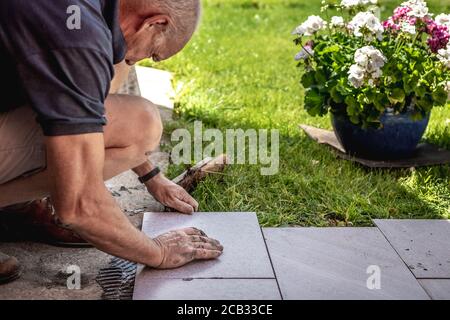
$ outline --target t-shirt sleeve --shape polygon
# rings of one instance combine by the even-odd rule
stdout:
[[[113,65],[103,52],[88,48],[64,48],[31,55],[19,62],[18,71],[20,79],[23,84],[27,98],[32,107],[37,114],[37,121],[41,124],[45,136],[56,136],[103,132],[103,126],[106,125],[105,109],[104,105],[113,75]]]

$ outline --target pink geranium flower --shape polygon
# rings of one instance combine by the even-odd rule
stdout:
[[[427,41],[430,48],[432,52],[437,53],[441,49],[445,48],[449,42],[450,38],[450,34],[448,28],[443,25],[438,25],[435,21],[431,19],[427,19],[426,24],[426,32],[431,36]]]
[[[428,15],[418,18],[410,13],[414,10],[410,7],[405,5],[395,8],[393,15],[383,22],[383,26],[386,30],[390,30],[394,32],[397,32],[402,29],[402,25],[406,23],[419,27],[420,32],[426,32],[430,37],[427,42],[432,52],[437,53],[441,49],[446,47],[450,40],[450,31],[447,26],[438,24]]]

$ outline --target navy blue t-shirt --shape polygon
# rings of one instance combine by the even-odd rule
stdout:
[[[126,46],[119,24],[119,0],[0,0],[0,76],[3,77],[0,102],[0,112],[5,112],[27,104],[37,112],[37,120],[41,125],[46,136],[54,136],[101,132],[106,123],[104,103],[110,87],[110,83],[114,75],[113,65],[123,60],[126,52]]]

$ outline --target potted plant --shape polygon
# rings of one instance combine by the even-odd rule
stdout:
[[[422,0],[410,0],[401,4],[387,20],[382,21],[378,18],[376,0],[343,0],[339,3],[323,3],[322,11],[329,17],[333,11],[339,14],[325,20],[318,16],[311,16],[294,30],[295,43],[302,48],[295,58],[303,73],[301,82],[306,90],[304,104],[308,113],[314,116],[324,116],[331,112],[332,125],[339,140],[349,154],[370,159],[392,159],[412,156],[425,131],[433,107],[444,107],[449,99],[450,85],[450,15],[442,14],[435,16],[430,13],[426,3]]]

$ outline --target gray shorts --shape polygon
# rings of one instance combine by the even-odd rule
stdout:
[[[0,113],[0,185],[23,176],[31,175],[43,170],[46,168],[46,154],[43,133],[40,126],[36,121],[36,115],[30,107],[22,107],[6,113]]]

